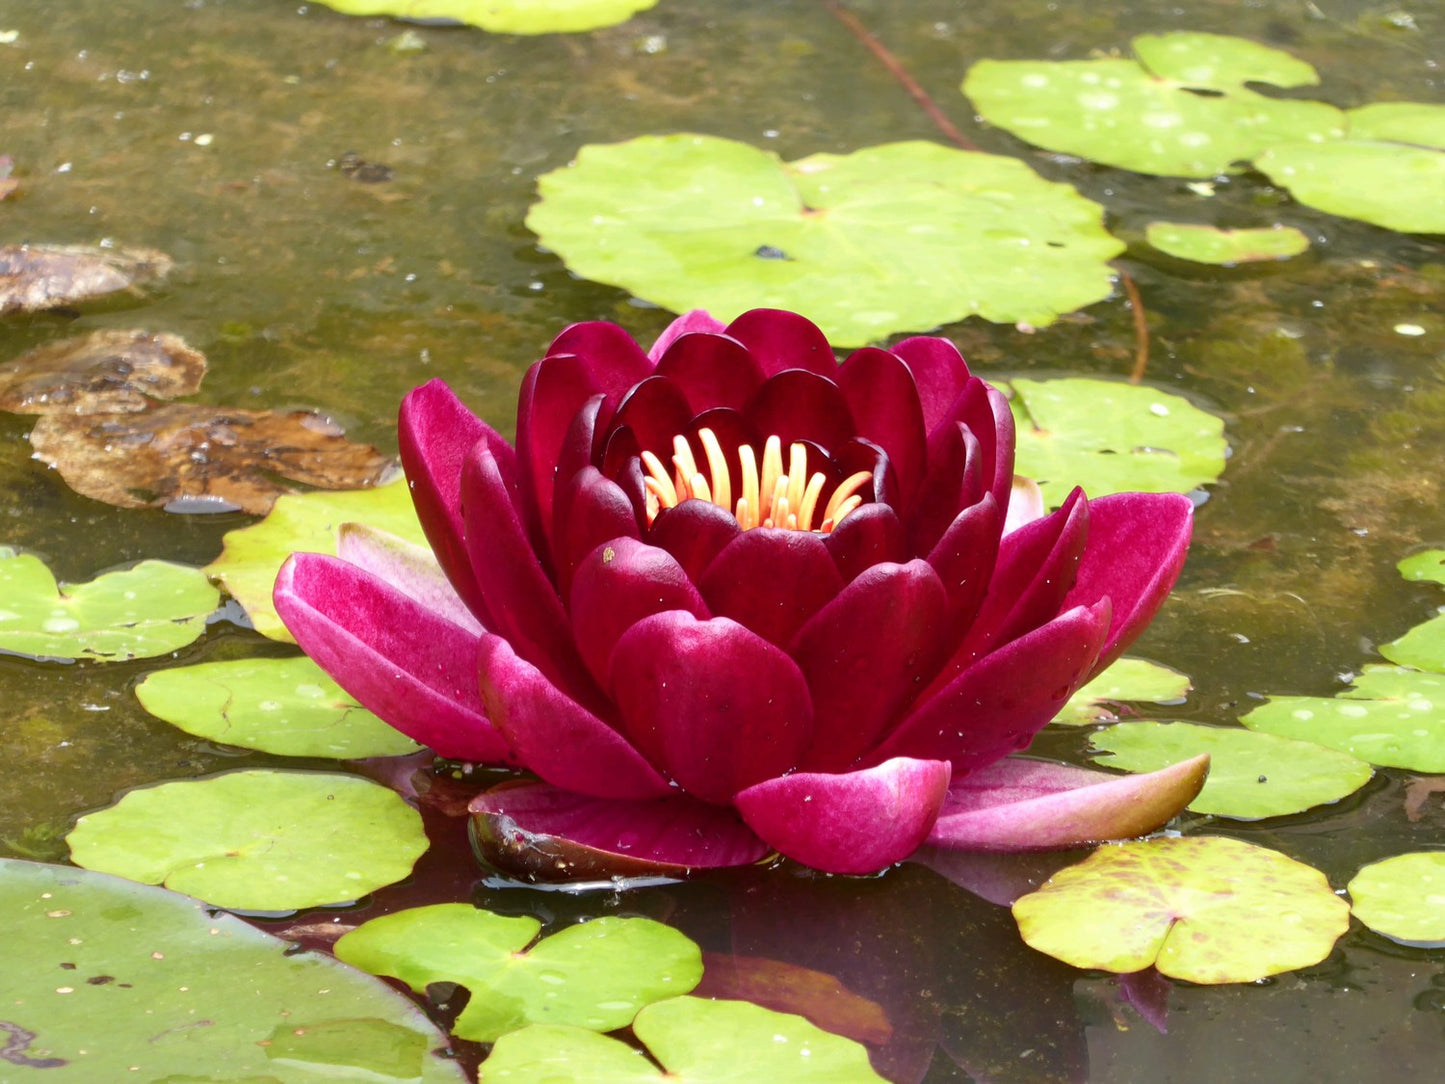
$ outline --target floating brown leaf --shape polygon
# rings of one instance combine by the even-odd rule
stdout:
[[[82,337],[68,339],[36,348],[0,367],[0,410],[30,414],[100,414],[146,411],[153,399],[169,399],[196,393],[206,369],[206,359],[177,336],[140,330],[104,329]]]
[[[13,166],[13,159],[8,155],[0,154],[0,201],[17,190],[20,182],[10,176]]]
[[[36,457],[55,467],[76,492],[121,507],[164,507],[173,511],[242,511],[264,515],[279,494],[295,490],[292,482],[328,489],[359,488],[377,483],[391,470],[392,462],[375,448],[346,440],[339,425],[316,412],[266,412],[193,404],[167,404],[143,414],[77,416],[53,414],[41,417],[30,437]]]
[[[0,315],[17,311],[31,312],[62,306],[136,287],[165,276],[173,265],[170,257],[160,251],[140,248],[128,249],[34,244],[0,245]]]

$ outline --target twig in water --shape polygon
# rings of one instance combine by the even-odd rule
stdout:
[[[1145,376],[1149,359],[1149,337],[1146,314],[1138,288],[1131,276],[1126,272],[1120,271],[1121,280],[1131,308],[1135,334],[1135,362],[1129,378],[1129,384],[1139,384]]]

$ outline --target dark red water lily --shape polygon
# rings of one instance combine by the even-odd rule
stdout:
[[[1142,833],[1162,824],[1196,794],[1206,768],[1201,758],[1150,776],[1125,777],[1012,758],[1083,683],[1114,659],[1151,619],[1178,576],[1190,536],[1191,506],[1184,496],[1129,493],[1089,501],[1079,490],[1047,517],[1013,476],[1014,424],[1004,395],[973,375],[950,342],[927,336],[854,352],[840,365],[819,329],[794,313],[757,309],[724,326],[701,311],[677,319],[648,353],[613,323],[581,323],[565,330],[523,380],[513,448],[436,380],[412,391],[400,409],[401,456],[433,555],[361,528],[344,532],[340,557],[298,553],[283,568],[274,593],[279,611],[302,647],[370,710],[443,756],[526,769],[525,781],[486,791],[471,806],[490,842],[525,866],[531,853],[565,854],[577,873],[713,867],[753,862],[774,851],[826,872],[870,873],[908,856],[921,845],[1029,850]]]

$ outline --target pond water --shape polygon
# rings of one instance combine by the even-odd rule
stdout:
[[[74,0],[61,6],[0,2],[3,128],[0,151],[14,158],[21,193],[0,203],[2,241],[149,246],[171,254],[178,269],[148,296],[0,321],[0,362],[38,344],[106,326],[177,332],[211,360],[200,400],[252,408],[320,408],[359,439],[395,449],[395,404],[412,385],[440,375],[494,425],[510,427],[518,377],[559,328],[582,319],[615,319],[646,342],[670,315],[569,274],[522,225],[538,174],[568,163],[580,145],[680,130],[754,142],[788,159],[902,139],[939,139],[930,120],[824,5],[811,0],[666,0],[624,25],[587,34],[516,38],[466,29],[410,28],[422,49],[395,48],[402,25],[269,0]],[[1056,159],[976,122],[957,84],[977,58],[1080,58],[1146,31],[1192,29],[1244,35],[1288,49],[1323,73],[1319,97],[1343,106],[1390,99],[1444,102],[1445,16],[1433,9],[1403,14],[1365,0],[1046,3],[858,2],[854,10],[981,149],[1013,155],[1104,204],[1150,318],[1149,380],[1224,415],[1233,458],[1199,511],[1191,559],[1165,612],[1132,651],[1190,674],[1195,692],[1158,717],[1230,723],[1265,694],[1331,695],[1386,642],[1432,614],[1439,591],[1401,580],[1394,562],[1445,537],[1439,466],[1445,456],[1445,248],[1301,208],[1257,175],[1217,185],[1220,220],[1298,225],[1314,242],[1307,257],[1250,270],[1188,271],[1142,245],[1148,220],[1200,213],[1185,184]],[[578,913],[643,913],[678,923],[711,950],[789,954],[900,1010],[889,1066],[899,1079],[1152,1081],[1402,1079],[1436,1065],[1445,1039],[1445,959],[1398,946],[1355,925],[1323,964],[1247,987],[1171,987],[1167,1035],[1145,1024],[1106,977],[1074,971],[1022,948],[1009,916],[915,866],[864,883],[741,875],[583,900],[483,882],[475,897],[492,907],[558,921]],[[144,713],[130,690],[157,662],[67,665],[0,656],[0,854],[63,862],[73,819],[137,785],[281,761],[189,738]],[[40,554],[68,581],[151,556],[204,566],[219,554],[222,534],[253,519],[114,509],[78,495],[29,454],[30,417],[0,414],[0,542]],[[1184,822],[1261,843],[1321,868],[1338,888],[1366,861],[1440,845],[1445,816],[1437,796],[1412,820],[1403,800],[1410,773],[1384,770],[1359,794],[1313,813],[1252,824]],[[944,328],[983,375],[1128,375],[1136,351],[1132,315],[1121,295],[1036,332],[972,321]],[[221,622],[177,659],[186,663],[255,653],[258,636]],[[347,152],[391,168],[390,180],[366,184],[339,167]],[[1086,735],[1046,732],[1038,750],[1079,760]],[[479,876],[453,839],[451,883],[462,899]]]

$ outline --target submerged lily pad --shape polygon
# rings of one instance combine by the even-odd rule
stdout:
[[[164,277],[173,265],[170,257],[156,250],[34,244],[0,245],[0,315],[18,311],[30,312],[76,304],[97,297],[133,289]]]
[[[1164,976],[1204,984],[1248,982],[1322,961],[1348,926],[1349,910],[1319,871],[1276,852],[1224,837],[1169,837],[1100,847],[1088,859],[1055,875],[1040,890],[1017,900],[1012,907],[1026,943],[1074,966],[1128,973],[1154,965]]]
[[[204,634],[207,618],[216,608],[220,597],[201,570],[158,560],[145,560],[126,570],[107,573],[83,584],[58,584],[47,566],[37,557],[0,546],[0,651],[50,658],[130,659],[163,655],[187,645]]]
[[[1017,428],[1017,472],[1038,482],[1049,507],[1058,507],[1075,485],[1082,485],[1091,497],[1124,491],[1187,492],[1216,480],[1223,473],[1228,446],[1223,436],[1224,420],[1199,409],[1183,397],[1146,386],[1091,378],[1040,380],[1017,378],[1010,382]]]
[[[1187,807],[1195,812],[1241,819],[1256,819],[1287,815],[1339,800],[1366,784],[1374,773],[1369,765],[1354,756],[1310,742],[1287,739],[1239,728],[1179,723],[1140,722],[1119,723],[1090,736],[1093,747],[1107,754],[1099,760],[1105,765],[1135,772],[1153,771],[1200,753],[1210,753],[1210,772],[1201,792]]]
[[[1378,651],[1387,659],[1400,665],[1438,672],[1445,671],[1445,612],[1438,616],[1412,628],[1395,641],[1381,645]]]
[[[1397,767],[1424,772],[1445,772],[1445,675],[1426,673],[1403,667],[1369,665],[1354,679],[1354,687],[1334,698],[1312,697],[1274,697],[1239,719],[1249,729],[1313,742],[1347,752],[1376,765]]]
[[[1403,854],[1365,866],[1347,886],[1354,915],[1367,926],[1386,937],[1402,943],[1426,947],[1445,947],[1445,850]]]
[[[84,867],[166,887],[237,911],[282,911],[351,901],[406,876],[428,845],[419,814],[390,789],[355,776],[328,773],[249,770],[131,790],[110,808],[81,817],[68,837],[73,862]]]
[[[683,133],[582,148],[573,164],[543,176],[526,225],[579,276],[618,286],[675,312],[703,306],[723,315],[758,307],[790,308],[808,315],[838,346],[858,345],[903,330],[922,330],[977,314],[992,321],[1048,325],[1059,315],[1109,297],[1114,274],[1106,262],[1124,247],[1103,229],[1101,208],[1066,185],[1046,181],[1015,159],[912,141],[875,146],[846,155],[818,154],[790,163],[746,143]]]
[[[662,1084],[666,1081],[685,1081],[689,1084],[732,1084],[739,1081],[786,1081],[790,1084],[882,1084],[883,1079],[871,1067],[866,1049],[852,1040],[825,1032],[800,1016],[776,1012],[746,1002],[677,997],[647,1006],[638,1013],[632,1030],[662,1069],[629,1045],[585,1029],[545,1024],[532,1025],[501,1037],[482,1066],[479,1079],[486,1084],[499,1081],[535,1082],[544,1080],[554,1084]]]
[[[125,508],[166,507],[173,511],[243,511],[259,514],[269,511],[277,496],[294,488],[289,482],[330,489],[354,488],[378,482],[393,469],[393,461],[371,446],[345,440],[341,427],[322,415],[306,411],[284,412],[256,411],[172,402],[142,414],[82,416],[50,415],[41,418],[29,437],[36,457],[56,468],[70,487],[91,498]]]
[[[175,335],[151,333],[143,330],[103,329],[86,336],[51,343],[29,351],[0,368],[0,410],[28,414],[70,413],[83,414],[139,412],[148,408],[153,399],[170,399],[197,392],[206,369],[206,358]]]
[[[1297,228],[1281,226],[1245,229],[1225,229],[1204,225],[1164,222],[1150,222],[1146,228],[1146,239],[1151,246],[1170,256],[1195,262],[1228,267],[1243,263],[1286,259],[1308,251],[1309,238]]]
[[[296,952],[285,942],[192,898],[91,871],[0,858],[0,912],[6,915],[5,1001],[0,1079],[49,1082],[239,1080],[308,1084],[340,1080],[461,1084],[467,1077],[457,1062],[432,1055],[446,1040],[405,996],[323,954]]]
[[[981,60],[971,68],[961,88],[985,120],[1036,146],[1137,172],[1174,176],[1208,177],[1234,171],[1267,148],[1279,143],[1336,139],[1344,135],[1345,114],[1325,103],[1271,98],[1247,88],[1246,83],[1263,83],[1286,89],[1318,83],[1314,68],[1286,53],[1243,38],[1182,31],[1163,35],[1143,35],[1132,40],[1137,60],[1114,58],[1051,62]]]
[[[1415,554],[1398,562],[1397,568],[1405,579],[1415,582],[1427,581],[1445,584],[1445,550],[1436,549]]]
[[[581,32],[622,23],[638,12],[653,7],[659,0],[324,0],[327,6],[345,14],[364,16],[387,15],[419,21],[451,20],[472,25],[491,32],[530,35],[567,32]]]
[[[1065,725],[1086,725],[1098,722],[1113,721],[1119,717],[1107,705],[1123,701],[1143,701],[1158,704],[1177,702],[1183,699],[1193,687],[1188,676],[1165,666],[1137,658],[1122,657],[1071,696],[1053,722]]]
[[[363,523],[425,546],[426,539],[416,515],[405,479],[370,489],[283,495],[262,522],[225,533],[222,554],[206,568],[244,608],[257,631],[272,639],[295,642],[274,610],[272,590],[282,563],[293,551],[336,553],[340,528],[347,522]]]
[[[502,916],[458,902],[405,910],[374,919],[342,937],[334,948],[339,959],[372,973],[397,977],[422,994],[431,983],[450,982],[466,987],[471,996],[452,1028],[457,1036],[479,1042],[493,1042],[508,1032],[532,1023],[564,1024],[604,1032],[629,1025],[641,1006],[693,990],[702,975],[701,949],[685,935],[651,919],[607,916],[567,927],[529,947],[542,926],[535,918]]]
[[[401,755],[417,751],[420,747],[358,704],[308,658],[304,656],[282,659],[249,659],[207,663],[152,672],[137,685],[134,692],[146,710],[188,733],[232,745],[281,755],[343,759]]]

